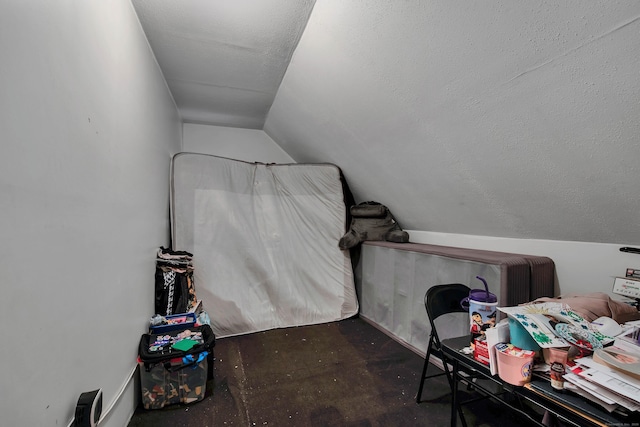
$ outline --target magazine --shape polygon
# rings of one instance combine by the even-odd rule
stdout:
[[[593,352],[593,361],[597,362],[625,374],[637,379],[640,379],[640,355],[622,350],[622,349],[611,347],[596,350]]]
[[[636,353],[640,354],[640,328],[634,327],[622,334],[616,337],[613,345],[623,350],[627,351],[631,353]]]

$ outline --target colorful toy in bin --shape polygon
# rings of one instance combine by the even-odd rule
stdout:
[[[524,350],[507,343],[497,343],[496,349],[498,364],[498,374],[501,379],[510,384],[517,386],[522,386],[531,381],[535,352],[530,350]]]
[[[195,326],[197,319],[195,313],[183,313],[181,314],[163,316],[157,315],[151,319],[150,328],[151,333],[164,333],[177,330],[183,330]]]
[[[200,401],[205,397],[208,371],[208,351],[193,355],[191,354],[182,357],[175,358],[150,366],[146,369],[143,362],[139,360],[140,368],[140,380],[143,405],[145,409],[160,409],[167,405],[182,403],[191,403]]]
[[[206,390],[206,382],[213,377],[213,350],[215,343],[215,336],[209,325],[202,325],[180,331],[157,334],[143,334],[140,340],[138,362],[140,366],[140,387],[142,402],[145,409],[159,409],[172,404],[197,402],[204,398]],[[190,344],[183,348],[174,344],[182,341],[186,341]]]

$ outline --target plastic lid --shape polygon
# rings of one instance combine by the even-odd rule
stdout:
[[[485,279],[480,276],[476,276],[476,278],[482,281],[484,285],[485,289],[471,289],[469,295],[469,299],[474,301],[481,302],[493,303],[497,302],[497,297],[494,293],[489,292],[488,285]]]

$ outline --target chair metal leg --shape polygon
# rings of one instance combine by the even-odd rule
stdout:
[[[433,332],[430,336],[422,372],[421,377],[418,393],[416,399],[416,403],[420,403],[423,389],[426,378],[426,375],[430,361],[430,357],[433,343],[434,343],[434,337]]]
[[[459,366],[457,360],[452,360],[452,366],[453,372],[451,373],[452,379],[451,389],[452,393],[451,412],[451,427],[456,427],[457,423],[457,416],[459,416],[463,427],[467,427],[466,419],[465,418],[462,409],[458,400],[458,388]],[[447,361],[445,357],[443,355],[443,362],[446,368]]]
[[[446,358],[443,351],[438,337],[435,333],[434,339],[434,343],[436,347],[440,353],[442,358],[443,368],[451,389],[453,390],[454,383],[455,379],[452,379],[452,374],[450,370],[449,371],[449,366]]]
[[[436,335],[435,342],[442,356],[442,360],[444,371],[449,383],[452,395],[451,410],[451,423],[452,427],[456,427],[456,412],[459,416],[463,427],[468,427],[458,398],[459,366],[457,360],[452,360],[452,371],[449,370],[449,363],[444,353],[441,349],[441,346],[439,340]]]

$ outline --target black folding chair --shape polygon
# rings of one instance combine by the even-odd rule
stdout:
[[[453,284],[435,285],[428,289],[424,297],[424,301],[431,329],[430,335],[418,392],[415,402],[420,403],[421,401],[425,380],[431,378],[446,375],[450,386],[452,389],[452,376],[441,348],[440,340],[435,323],[436,319],[446,314],[459,312],[468,314],[468,309],[461,307],[461,302],[464,298],[469,296],[470,288],[463,284],[455,283]],[[438,355],[443,362],[444,372],[427,375],[427,371],[430,360],[432,354]],[[466,424],[461,408],[458,408],[459,414],[464,426]],[[468,319],[465,324],[468,325]]]

